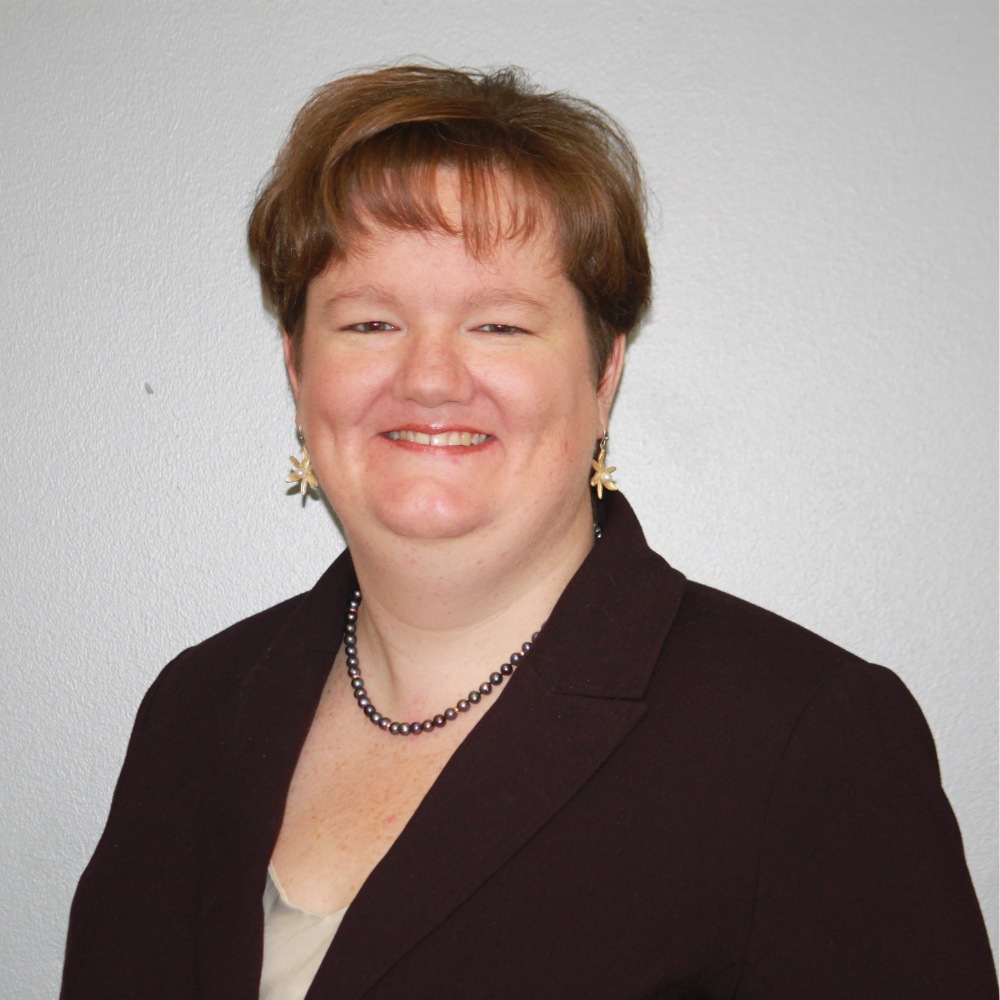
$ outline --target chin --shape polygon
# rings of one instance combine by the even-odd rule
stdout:
[[[453,489],[448,489],[424,481],[393,491],[390,495],[380,497],[369,506],[369,513],[380,524],[399,537],[426,540],[457,538],[475,531],[490,520],[490,512],[482,497],[473,498]]]

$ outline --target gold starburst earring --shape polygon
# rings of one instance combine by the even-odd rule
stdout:
[[[592,463],[594,473],[590,480],[590,486],[595,487],[598,500],[603,499],[603,490],[617,491],[618,488],[611,475],[616,471],[616,467],[605,465],[608,440],[606,429],[598,444],[598,452],[597,457]]]
[[[310,487],[319,490],[319,483],[313,470],[310,455],[304,441],[301,431],[299,429],[298,434],[301,444],[301,453],[299,459],[289,456],[293,471],[285,478],[285,483],[299,483],[299,495],[305,495]]]

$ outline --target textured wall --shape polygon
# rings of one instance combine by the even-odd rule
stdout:
[[[275,327],[263,311],[242,238],[249,203],[293,113],[312,87],[344,69],[414,54],[465,66],[519,62],[547,86],[575,90],[616,112],[636,138],[656,198],[653,240],[658,281],[655,313],[634,344],[612,427],[612,461],[654,544],[685,572],[780,612],[902,675],[921,701],[937,737],[944,779],[963,827],[970,864],[997,941],[996,654],[996,9],[992,0],[685,1],[473,0],[300,2],[7,0],[0,37],[0,221],[4,282],[2,505],[2,843],[0,995],[30,999],[54,995],[71,891],[100,833],[137,701],[162,664],[182,647],[311,583],[342,543],[323,505],[286,499],[280,482],[295,439]]]

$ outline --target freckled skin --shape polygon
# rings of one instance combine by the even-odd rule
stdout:
[[[283,825],[271,860],[288,895],[295,904],[315,913],[332,913],[349,904],[373,868],[393,844],[474,720],[466,717],[440,731],[413,739],[388,737],[358,713],[346,684],[336,684],[346,666],[338,659],[300,757],[290,790]]]

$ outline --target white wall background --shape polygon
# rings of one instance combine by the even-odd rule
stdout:
[[[70,895],[103,825],[135,707],[157,670],[181,648],[311,583],[342,545],[325,507],[287,499],[281,482],[294,441],[292,408],[274,324],[264,312],[243,241],[247,208],[294,112],[313,87],[346,69],[416,55],[460,65],[522,64],[545,86],[573,90],[609,108],[634,135],[655,196],[656,309],[634,346],[612,426],[612,459],[653,543],[685,572],[780,612],[870,659],[894,666],[919,697],[937,737],[944,779],[963,828],[970,865],[997,942],[996,652],[996,9],[993,0],[625,0],[420,0],[276,0],[251,4],[228,0],[6,0],[0,13],[0,256],[2,260],[2,625],[0,996],[30,999],[55,995]]]

